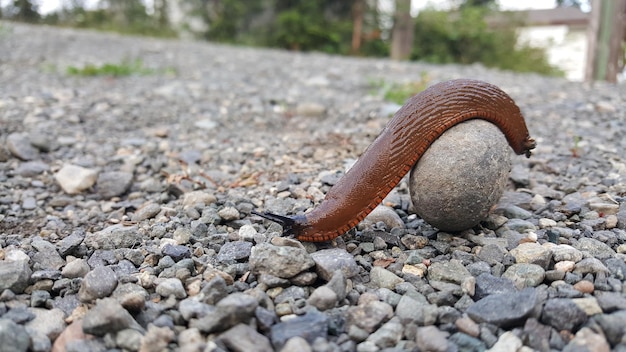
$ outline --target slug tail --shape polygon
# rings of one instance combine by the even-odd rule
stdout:
[[[291,217],[279,215],[267,212],[259,212],[252,210],[252,213],[268,220],[275,222],[279,224],[283,227],[283,234],[288,236],[293,237],[297,235],[297,217]]]

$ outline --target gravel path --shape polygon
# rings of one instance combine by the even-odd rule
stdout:
[[[602,84],[589,85],[557,79],[488,70],[479,66],[439,66],[223,46],[203,43],[124,37],[94,32],[1,23],[0,40],[0,351],[116,351],[252,351],[533,351],[626,351],[626,87]],[[312,244],[279,237],[280,227],[251,214],[257,208],[288,215],[310,209],[381,130],[397,106],[384,101],[375,83],[415,82],[425,77],[432,83],[455,78],[475,78],[494,83],[511,95],[521,108],[538,146],[531,158],[514,157],[509,186],[492,215],[478,227],[458,234],[440,232],[412,214],[406,180],[386,198],[380,222],[364,224],[330,244]],[[137,60],[155,72],[123,78],[69,76],[66,67]]]

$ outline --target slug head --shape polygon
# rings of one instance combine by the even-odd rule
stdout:
[[[524,153],[528,159],[531,155],[531,150],[535,148],[536,146],[536,141],[532,138],[529,137],[531,136],[527,136],[524,141],[523,143],[523,147]]]

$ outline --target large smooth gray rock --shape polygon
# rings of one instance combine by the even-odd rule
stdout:
[[[495,125],[483,120],[471,120],[450,128],[431,145],[411,171],[409,184],[411,197],[416,213],[424,220],[443,231],[460,231],[473,227],[483,220],[502,195],[507,182],[511,165],[511,149],[503,134]]]

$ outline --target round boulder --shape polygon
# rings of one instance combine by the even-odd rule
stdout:
[[[417,215],[433,226],[444,231],[456,232],[471,228],[484,219],[503,194],[511,167],[511,150],[504,135],[497,126],[484,120],[476,119],[467,121],[452,127],[442,135],[431,145],[411,171],[409,185],[411,197]]]

